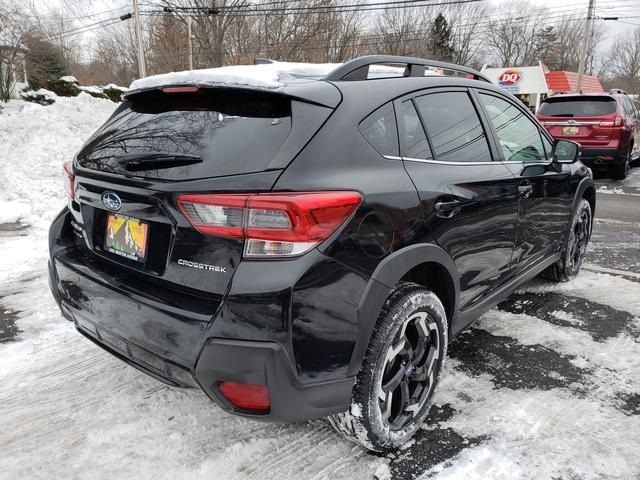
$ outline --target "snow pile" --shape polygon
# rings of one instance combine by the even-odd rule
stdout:
[[[94,98],[83,92],[77,97],[66,98],[58,97],[53,105],[46,106],[25,102],[20,111],[8,116],[0,115],[0,178],[0,223],[14,222],[18,221],[31,225],[27,235],[11,239],[11,244],[4,247],[3,252],[10,251],[11,255],[0,255],[0,278],[6,279],[18,274],[29,265],[43,273],[46,267],[47,247],[47,231],[51,221],[65,204],[66,198],[63,184],[62,165],[71,160],[81,146],[108,117],[117,105],[108,100]]]

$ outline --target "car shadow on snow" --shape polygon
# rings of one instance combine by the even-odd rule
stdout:
[[[423,426],[414,436],[409,446],[388,455],[391,477],[395,480],[404,480],[415,479],[434,466],[452,459],[465,449],[480,444],[489,437],[464,437],[451,428],[444,428],[439,425],[447,421],[457,413],[449,404],[440,405],[433,405]]]

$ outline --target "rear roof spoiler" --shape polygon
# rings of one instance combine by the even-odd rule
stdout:
[[[369,66],[380,64],[395,64],[406,65],[403,77],[423,77],[427,68],[452,71],[475,79],[491,83],[488,77],[477,71],[470,68],[450,63],[414,57],[383,55],[371,55],[356,58],[345,63],[334,70],[325,77],[324,80],[336,82],[339,81],[349,81],[368,80]]]

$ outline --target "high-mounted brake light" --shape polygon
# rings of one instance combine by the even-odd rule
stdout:
[[[161,89],[162,92],[167,94],[180,93],[196,93],[200,91],[199,87],[195,86],[177,86],[173,87],[165,87]]]
[[[250,257],[296,256],[305,253],[327,238],[347,219],[360,203],[362,198],[360,193],[352,191],[328,191],[323,192],[270,193],[260,194],[210,194],[181,195],[178,199],[179,206],[192,225],[201,233],[236,238],[246,239],[244,255]]]
[[[76,189],[75,186],[75,176],[73,172],[73,162],[69,161],[69,162],[64,163],[63,167],[64,185],[65,190],[68,196],[71,200],[75,200]]]

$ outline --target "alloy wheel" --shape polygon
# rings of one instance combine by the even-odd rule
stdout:
[[[378,402],[383,421],[388,424],[391,429],[401,429],[421,412],[434,386],[434,369],[440,356],[439,333],[437,324],[429,318],[428,314],[424,312],[415,312],[403,323],[387,352],[384,362],[384,368],[379,386]]]
[[[590,218],[590,214],[588,210],[584,210],[579,213],[579,217],[574,225],[574,231],[573,242],[570,249],[570,266],[572,271],[575,272],[579,269],[586,253],[590,232],[591,225]]]

